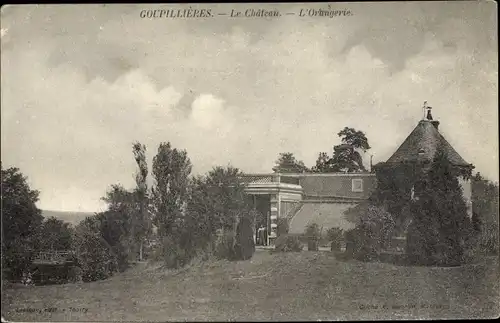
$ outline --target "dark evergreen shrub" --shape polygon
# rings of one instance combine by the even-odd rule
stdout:
[[[327,231],[327,237],[331,244],[331,251],[340,251],[342,242],[343,240],[343,230],[339,228],[333,227],[334,228],[329,228]]]
[[[276,239],[275,244],[275,250],[279,252],[298,252],[303,250],[303,246],[298,236],[286,235],[281,235]]]
[[[432,164],[430,170],[421,182],[421,188],[417,194],[418,200],[412,203],[412,223],[409,228],[407,245],[408,259],[428,265],[445,265],[449,266],[458,265],[465,262],[465,245],[472,230],[472,226],[467,214],[467,209],[457,177],[459,175],[457,171],[449,162],[444,154],[439,153]]]
[[[237,227],[236,241],[235,245],[235,249],[234,253],[237,260],[245,260],[250,259],[253,255],[255,251],[255,245],[253,235],[252,221],[248,217],[243,217],[240,221]]]
[[[317,223],[311,223],[306,227],[305,231],[305,235],[307,239],[308,249],[310,251],[318,251],[319,243],[321,237],[320,234],[320,229]]]

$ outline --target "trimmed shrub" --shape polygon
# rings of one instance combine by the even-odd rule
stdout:
[[[339,228],[333,227],[335,228],[329,228],[327,231],[327,237],[329,242],[330,240],[331,247],[331,251],[340,251],[341,247],[341,244],[343,240],[343,230]]]
[[[303,246],[298,236],[286,235],[281,235],[276,239],[275,244],[275,250],[279,252],[299,252],[303,250]]]
[[[277,225],[277,236],[285,235],[289,233],[289,226],[288,219],[283,217],[282,218],[278,218]]]
[[[320,237],[321,239],[320,233],[320,229],[317,223],[311,223],[306,227],[305,231],[305,235],[307,238],[308,244],[308,250],[311,251],[318,251],[319,243]]]
[[[253,237],[252,221],[244,216],[238,224],[237,229],[236,240],[234,248],[235,248],[234,253],[236,259],[241,260],[245,260],[250,259],[253,255],[255,251],[255,245]]]

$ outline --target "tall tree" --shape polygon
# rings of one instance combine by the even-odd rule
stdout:
[[[100,199],[107,203],[108,210],[113,211],[120,212],[124,212],[128,209],[131,208],[134,201],[134,193],[127,190],[121,185],[117,184],[112,184],[107,192],[105,196]],[[127,212],[130,214],[130,211]]]
[[[330,169],[334,172],[353,172],[366,171],[366,170],[363,164],[362,158],[360,154],[353,146],[346,144],[342,144],[334,146],[334,151],[333,156],[330,162],[331,166]]]
[[[239,218],[242,214],[242,210],[246,210],[247,204],[246,195],[244,191],[244,185],[240,182],[240,177],[242,174],[238,168],[230,167],[224,168],[219,166],[214,168],[208,173],[206,182],[212,195],[216,212],[220,216],[217,220],[217,225],[221,228],[235,231]]]
[[[113,241],[119,241],[129,258],[136,259],[137,255],[136,241],[133,229],[139,209],[138,206],[136,192],[130,192],[120,185],[111,185],[105,196],[101,199],[107,203],[107,211],[98,214],[98,218],[101,222],[101,228],[102,234],[108,243],[114,245]]]
[[[355,130],[354,128],[346,127],[338,133],[338,136],[342,138],[341,140],[343,144],[349,145],[356,149],[359,149],[365,152],[371,148],[368,142],[368,140],[364,132]]]
[[[294,153],[287,152],[285,153],[280,153],[278,160],[277,159],[276,164],[273,168],[273,171],[277,173],[304,173],[309,171],[305,165],[303,161],[297,160],[293,154]]]
[[[14,278],[20,277],[30,264],[30,256],[32,252],[36,250],[39,244],[39,236],[40,228],[43,218],[40,210],[35,206],[38,200],[39,192],[30,188],[26,177],[22,174],[18,168],[12,167],[4,170],[2,164],[1,169],[1,193],[2,215],[2,268],[9,268]]]
[[[188,215],[186,224],[192,234],[193,244],[199,249],[209,249],[213,250],[216,237],[219,230],[225,233],[232,234],[236,234],[236,238],[240,238],[237,248],[235,239],[232,248],[236,248],[242,252],[237,254],[244,258],[253,254],[252,247],[248,242],[250,237],[253,244],[253,238],[252,233],[248,234],[253,228],[255,214],[251,212],[251,206],[250,201],[244,191],[244,185],[240,180],[242,173],[236,168],[230,166],[228,167],[215,167],[204,176],[193,178],[192,190],[188,206]],[[243,218],[246,223],[238,225]]]
[[[132,227],[133,231],[133,236],[135,240],[139,245],[139,259],[143,261],[143,253],[144,241],[149,234],[151,230],[149,213],[148,212],[148,203],[149,199],[147,182],[148,168],[146,158],[146,146],[137,142],[133,144],[133,152],[138,167],[138,171],[136,175],[136,186],[135,195],[137,196],[139,209],[138,212],[134,218],[134,223]]]
[[[152,190],[152,205],[154,217],[154,222],[158,229],[158,233],[163,237],[171,235],[175,233],[176,226],[178,226],[184,217],[189,190],[189,176],[192,170],[192,166],[185,150],[179,150],[171,147],[171,143],[160,143],[157,154],[153,160],[153,168],[152,173],[154,178],[155,184]]]
[[[368,140],[364,132],[355,130],[354,128],[346,127],[337,134],[341,139],[341,144],[333,146],[333,154],[331,158],[325,153],[320,153],[316,162],[316,165],[313,169],[314,172],[353,172],[366,171],[365,166],[364,168],[362,157],[360,152],[365,152],[371,148],[369,145]]]
[[[316,165],[312,168],[312,172],[321,173],[325,173],[332,172],[332,170],[331,159],[326,152],[320,152],[316,161]]]
[[[459,264],[463,259],[465,243],[471,229],[471,224],[467,214],[467,208],[463,196],[462,190],[457,178],[458,174],[456,169],[451,165],[444,153],[438,153],[427,174],[419,184],[419,189],[415,192],[417,199],[413,206],[413,218],[409,229],[412,242],[416,244],[423,254],[423,260],[433,263]]]

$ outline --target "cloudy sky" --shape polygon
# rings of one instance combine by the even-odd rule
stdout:
[[[290,151],[311,167],[320,151],[330,152],[339,139],[336,133],[346,125],[364,131],[369,139],[374,162],[383,161],[393,153],[422,117],[422,104],[426,99],[433,108],[434,118],[441,121],[440,130],[459,153],[489,179],[498,180],[498,56],[496,5],[492,2],[336,3],[331,8],[352,10],[351,17],[298,17],[299,9],[328,8],[325,4],[285,4],[266,7],[297,14],[270,19],[217,16],[232,9],[267,8],[256,4],[226,5],[193,5],[192,8],[211,8],[215,17],[192,19],[141,19],[141,9],[183,8],[187,6],[125,5],[3,6],[1,13],[1,157],[4,167],[15,166],[28,176],[31,186],[41,191],[39,208],[72,211],[95,211],[103,207],[99,200],[111,183],[133,187],[135,167],[131,146],[137,140],[147,145],[150,163],[160,142],[169,140],[174,147],[186,149],[194,165],[194,173],[202,173],[214,166],[231,164],[247,172],[270,172],[278,153]]]

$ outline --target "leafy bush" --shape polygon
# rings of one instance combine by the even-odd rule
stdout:
[[[319,225],[315,223],[312,223],[307,226],[305,230],[305,234],[307,238],[308,244],[308,250],[311,251],[318,251],[318,247],[320,238],[321,238]]]
[[[236,242],[234,248],[235,248],[234,253],[236,259],[241,260],[245,260],[250,259],[253,255],[255,251],[255,245],[253,235],[252,222],[248,217],[243,217],[240,221],[237,227]]]
[[[370,226],[364,223],[362,223],[353,229],[348,230],[345,234],[346,248],[346,253],[350,256],[356,259],[363,261],[370,261],[376,258],[379,254],[379,249],[377,244],[377,240],[373,237],[377,235],[375,234]]]
[[[28,179],[21,173],[19,169],[12,167],[4,170],[2,163],[1,168],[1,192],[2,218],[2,244],[1,254],[2,262],[2,271],[6,278],[20,280],[29,269],[33,252],[38,248],[40,240],[39,238],[40,228],[43,218],[40,210],[35,206],[38,199],[39,192],[30,188],[28,183]]]
[[[496,255],[499,251],[499,228],[493,226],[487,226],[482,228],[481,232],[479,235],[479,239],[478,243],[480,248],[488,254],[492,254]]]
[[[289,233],[289,226],[288,219],[283,217],[282,218],[278,218],[277,225],[277,236],[285,235]]]
[[[276,239],[275,244],[275,250],[281,252],[298,252],[303,250],[303,246],[298,236],[286,235],[281,235]]]
[[[342,240],[343,242],[343,230],[340,228],[332,227],[334,228],[329,228],[327,231],[327,237],[331,244],[331,251],[340,251]]]
[[[236,238],[233,232],[230,231],[218,234],[215,244],[215,256],[219,259],[233,260],[236,259],[235,250],[234,245],[235,247]]]
[[[369,234],[374,240],[375,246],[378,249],[385,249],[390,243],[391,239],[395,226],[395,222],[392,215],[386,211],[384,207],[376,205],[369,204],[366,210],[362,215],[361,220],[362,225],[367,227],[363,230],[368,230]]]
[[[88,218],[78,225],[75,231],[73,248],[79,265],[81,269],[81,273],[83,281],[92,281],[105,279],[111,276],[114,272],[118,271],[118,266],[117,259],[111,248],[102,237],[98,229],[95,218]]]
[[[71,248],[71,240],[73,236],[72,228],[69,223],[67,223],[54,217],[49,218],[44,220],[42,224],[40,229],[41,233],[41,239],[39,247],[40,250],[67,250]]]

